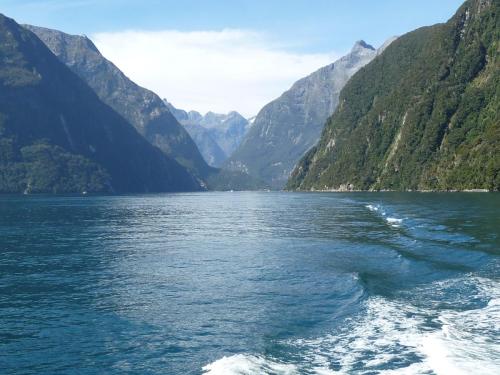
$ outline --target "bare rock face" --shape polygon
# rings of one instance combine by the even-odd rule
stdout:
[[[60,31],[28,25],[23,26],[37,35],[58,58],[79,76],[96,92],[100,99],[116,111],[128,121],[151,143],[202,178],[209,174],[210,170],[190,136],[174,117],[160,97],[151,91],[137,85],[127,77],[111,62],[104,57],[87,37],[67,34]]]
[[[269,183],[273,188],[280,189],[284,186],[292,170],[301,157],[319,140],[321,132],[328,117],[333,114],[338,104],[340,92],[351,76],[368,63],[384,48],[389,44],[390,40],[378,50],[363,41],[356,42],[350,53],[332,64],[324,67],[297,82],[279,98],[266,105],[259,113],[255,119],[252,127],[232,156],[225,162],[224,167],[233,170],[247,171],[250,175],[260,178]]]

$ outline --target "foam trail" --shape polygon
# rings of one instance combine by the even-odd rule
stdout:
[[[403,221],[403,219],[394,217],[391,217],[387,216],[387,212],[380,205],[376,205],[368,204],[368,205],[364,206],[370,210],[370,211],[378,213],[384,218],[387,223],[393,227],[400,227]]]
[[[500,335],[500,290],[499,283],[478,279],[481,292],[489,294],[490,300],[484,308],[461,311],[446,311],[439,316],[439,320],[442,325],[442,330],[423,336],[421,351],[426,355],[427,361],[432,369],[437,375],[454,374],[460,375],[471,374],[485,375],[489,374],[500,373],[500,343],[498,339]]]
[[[296,375],[300,374],[319,375],[355,374],[414,375],[461,375],[470,374],[481,375],[500,374],[500,344],[495,341],[500,335],[500,282],[470,276],[465,278],[435,283],[429,287],[436,292],[436,299],[450,288],[464,288],[468,285],[474,285],[476,292],[474,299],[485,300],[485,305],[479,308],[464,310],[458,300],[456,310],[449,309],[438,312],[431,308],[413,306],[405,301],[391,300],[378,296],[369,298],[366,302],[366,310],[359,316],[348,319],[338,331],[317,338],[288,340],[280,344],[289,346],[292,352],[299,353],[301,359],[293,364],[284,363],[272,358],[242,354],[222,358],[204,367],[205,374],[216,375],[252,375],[256,374],[279,375]]]
[[[386,220],[388,224],[395,227],[399,227],[400,225],[403,221],[404,220],[400,218],[388,217],[387,216]]]
[[[262,375],[266,374],[281,375],[299,375],[296,366],[289,364],[282,364],[267,358],[251,355],[239,354],[227,357],[226,356],[203,367],[204,374],[209,375]]]

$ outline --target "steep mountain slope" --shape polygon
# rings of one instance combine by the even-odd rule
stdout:
[[[205,159],[211,166],[218,167],[233,153],[242,141],[250,126],[249,122],[237,112],[233,111],[227,114],[218,114],[213,112],[209,112],[203,116],[199,113],[195,111],[187,112],[183,110],[175,108],[172,104],[165,101],[170,111],[185,128],[194,140]]]
[[[500,186],[500,49],[499,0],[468,0],[447,23],[419,29],[401,37],[372,62],[353,77],[341,93],[341,105],[328,122],[318,145],[305,156],[294,171],[288,185],[288,189],[394,189],[398,190],[417,189],[481,189],[498,190]]]
[[[128,78],[111,62],[106,59],[89,39],[83,36],[70,35],[60,31],[27,25],[25,27],[35,33],[50,49],[56,56],[78,75],[96,92],[100,99],[129,121],[146,139],[159,148],[165,153],[193,171],[202,178],[213,172],[207,165],[192,139],[171,113],[161,99],[154,93],[137,85]]]
[[[220,166],[227,158],[226,154],[219,145],[214,139],[213,135],[210,130],[200,125],[196,124],[189,124],[184,126],[196,144],[202,155],[208,164],[215,167]]]
[[[342,88],[352,75],[376,56],[377,52],[374,48],[362,41],[358,41],[350,53],[334,63],[322,68],[297,82],[279,98],[265,106],[258,114],[251,129],[246,136],[239,147],[224,165],[231,170],[240,170],[268,181],[275,188],[282,188],[288,179],[289,175],[296,163],[318,140],[326,120],[334,111],[338,103],[338,96]]]
[[[127,121],[100,100],[91,88],[54,56],[46,46],[31,32],[18,25],[15,21],[0,14],[0,192],[61,192],[104,191],[129,192],[199,190],[200,186],[191,174],[184,168],[147,142]]]
[[[241,142],[246,133],[249,128],[249,121],[246,119],[236,111],[232,111],[227,114],[220,114],[209,112],[199,121],[199,125],[209,130],[210,133],[214,139],[224,152],[227,157],[228,157],[234,152]]]

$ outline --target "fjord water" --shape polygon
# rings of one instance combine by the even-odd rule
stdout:
[[[6,374],[117,374],[121,373],[144,374],[485,374],[500,373],[500,194],[449,193],[394,193],[318,194],[247,192],[98,197],[0,196],[0,370]]]

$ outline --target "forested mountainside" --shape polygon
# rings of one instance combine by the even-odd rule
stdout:
[[[231,190],[252,189],[257,186],[263,187],[266,185],[240,172],[221,171],[208,165],[195,143],[183,126],[178,122],[163,100],[154,93],[137,85],[132,81],[111,62],[105,58],[87,37],[67,34],[60,31],[35,26],[25,25],[26,28],[34,32],[51,50],[57,57],[89,85],[97,94],[102,101],[111,107],[128,121],[152,144],[185,167],[196,176],[204,187],[213,190],[227,189]]]
[[[23,25],[38,36],[56,56],[87,83],[97,94],[102,101],[107,104],[127,120],[151,143],[159,148],[166,154],[188,168],[200,177],[205,177],[211,171],[190,136],[171,113],[161,98],[151,91],[139,86],[132,81],[111,62],[102,55],[90,39],[84,36],[72,35],[56,30],[28,25]]]
[[[50,193],[83,192],[138,192],[200,190],[201,186],[193,176],[183,167],[146,141],[126,120],[101,101],[90,87],[62,63],[40,40],[36,35],[17,24],[14,20],[0,14],[0,192],[46,192]]]
[[[331,190],[383,189],[406,190],[454,190],[479,189],[498,190],[500,186],[500,74],[499,45],[500,33],[498,0],[467,0],[447,23],[422,28],[402,36],[388,47],[384,52],[352,78],[342,91],[339,108],[327,123],[319,143],[300,161],[288,183],[287,189],[312,190]]]
[[[352,75],[369,62],[377,55],[378,51],[363,41],[359,41],[355,44],[350,53],[333,63],[322,68],[297,82],[279,98],[266,105],[257,115],[253,125],[237,149],[223,166],[227,168],[246,172],[253,176],[261,178],[269,183],[276,189],[283,188],[293,168],[303,155],[317,143],[326,120],[334,111],[338,103],[338,98],[340,91]],[[385,48],[393,39],[380,48]]]

